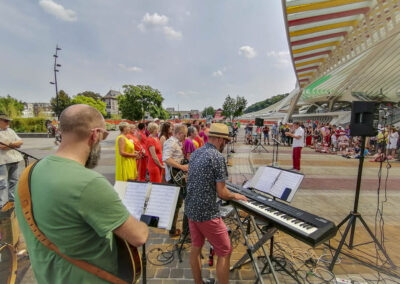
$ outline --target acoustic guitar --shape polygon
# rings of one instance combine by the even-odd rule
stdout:
[[[140,278],[142,271],[142,263],[140,255],[137,248],[131,245],[126,241],[122,239],[115,235],[118,252],[118,277],[127,282],[132,284],[137,283]]]
[[[174,182],[174,184],[178,185],[180,187],[186,187],[186,182],[188,174],[188,172],[186,172],[178,168],[171,167],[171,176]],[[186,159],[184,159],[181,161],[181,165],[184,165],[189,163],[190,162]]]

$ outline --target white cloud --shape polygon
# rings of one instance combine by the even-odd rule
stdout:
[[[199,92],[191,90],[187,90],[189,91],[178,91],[177,93],[179,97],[183,98],[187,98],[199,95]]]
[[[270,57],[276,58],[277,62],[277,65],[283,65],[285,66],[290,65],[291,61],[291,57],[290,56],[289,51],[277,51],[279,52],[273,51],[271,51],[267,53],[267,56]]]
[[[214,77],[222,77],[224,75],[223,72],[224,71],[218,70],[212,73],[213,78]]]
[[[130,72],[142,72],[143,70],[142,68],[134,66],[129,67],[124,65],[125,64],[118,64],[119,67],[124,70]]]
[[[255,57],[256,57],[257,53],[256,53],[255,49],[249,46],[243,46],[241,47],[240,47],[239,51],[239,55],[245,56],[246,58],[251,59]]]
[[[152,14],[146,13],[143,17],[141,22],[138,26],[139,30],[140,30],[143,32],[147,30],[145,29],[152,28],[168,25],[169,18],[168,17],[164,15],[160,15],[157,13]]]
[[[172,27],[167,25],[169,21],[169,19],[167,16],[156,13],[152,14],[146,13],[143,17],[141,21],[137,26],[140,31],[145,32],[148,30],[162,31],[165,36],[169,39],[171,39],[178,40],[182,38],[182,32],[176,30]]]
[[[214,77],[220,77],[224,76],[226,71],[227,71],[227,67],[223,67],[219,69],[218,70],[213,72],[212,75]]]
[[[51,0],[39,0],[39,4],[43,9],[47,13],[52,15],[61,20],[71,22],[77,21],[77,16],[75,11],[69,9],[65,9],[62,5],[56,3]]]
[[[172,39],[181,39],[182,37],[182,33],[173,29],[173,28],[169,26],[165,26],[163,29],[164,34],[167,38]]]

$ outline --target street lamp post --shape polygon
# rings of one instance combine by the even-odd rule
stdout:
[[[54,56],[53,54],[54,60],[54,82],[51,82],[49,83],[55,85],[56,95],[56,115],[58,119],[60,114],[59,111],[59,98],[58,93],[57,76],[57,72],[59,72],[60,71],[56,68],[62,66],[59,64],[57,64],[58,52],[58,51],[62,49],[56,45],[56,50]]]

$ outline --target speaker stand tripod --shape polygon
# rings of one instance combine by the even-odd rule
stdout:
[[[372,232],[362,217],[360,212],[358,212],[358,207],[360,191],[362,173],[364,158],[365,143],[366,137],[361,135],[361,145],[359,163],[357,180],[355,200],[354,203],[354,208],[338,225],[338,229],[348,221],[348,223],[340,241],[339,245],[336,249],[336,251],[331,263],[330,262],[329,270],[332,271],[333,269],[339,254],[341,252],[342,248],[345,243],[348,234],[350,230],[349,244],[345,244],[351,251],[354,247],[363,245],[368,243],[364,243],[356,245],[353,244],[357,217],[361,222],[361,223],[365,229],[368,233],[372,240],[370,243],[373,242],[376,246],[382,253],[385,257],[387,261],[393,268],[396,267],[384,248]],[[378,267],[353,257],[361,263],[370,267],[377,270]]]
[[[261,148],[267,153],[269,153],[269,151],[262,145],[261,140],[261,133],[259,134],[257,134],[257,144],[255,145],[251,151],[252,152],[261,152],[259,151],[262,150],[257,148]]]

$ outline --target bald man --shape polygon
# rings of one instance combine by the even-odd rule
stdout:
[[[130,215],[111,185],[104,176],[92,170],[97,165],[100,155],[100,142],[106,138],[108,134],[103,116],[93,107],[86,105],[72,105],[63,111],[60,117],[60,126],[62,137],[62,141],[56,153],[41,160],[35,167],[31,176],[31,195],[35,220],[40,230],[59,248],[61,252],[74,259],[81,259],[109,272],[116,275],[118,271],[117,264],[117,252],[113,233],[135,246],[141,246],[148,238],[148,229],[146,224],[140,222]],[[26,241],[30,258],[37,283],[108,283],[93,274],[87,272],[70,263],[45,247],[36,239],[25,220],[21,210],[20,198],[16,195],[16,211],[20,227]]]

